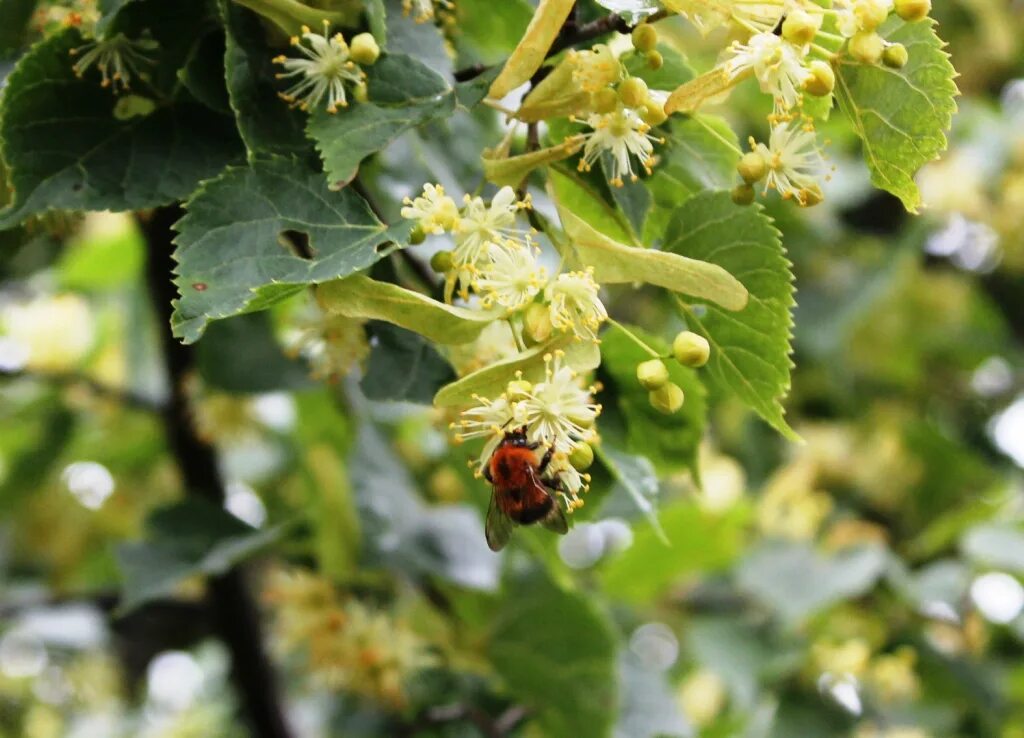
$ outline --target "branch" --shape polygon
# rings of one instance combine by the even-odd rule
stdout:
[[[146,243],[147,256],[146,277],[152,305],[159,326],[164,365],[170,389],[169,401],[162,414],[168,445],[182,475],[183,486],[187,494],[203,498],[219,506],[224,502],[224,487],[213,448],[198,437],[192,422],[185,386],[186,380],[196,369],[192,348],[179,343],[173,336],[170,329],[173,300],[177,299],[176,290],[171,280],[172,226],[182,214],[181,208],[175,205],[156,209],[146,218],[138,218]],[[232,679],[253,738],[290,738],[279,696],[271,663],[265,651],[258,608],[247,586],[242,569],[238,567],[209,581],[207,598],[214,630],[227,646],[232,658]]]

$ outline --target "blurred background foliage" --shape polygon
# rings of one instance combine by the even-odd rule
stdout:
[[[161,422],[169,394],[144,276],[145,248],[137,222],[129,214],[50,214],[0,238],[0,737],[241,736],[224,648],[214,638],[202,601],[204,579],[251,555],[291,724],[296,736],[580,736],[744,738],[1023,738],[1024,727],[1024,4],[1013,0],[949,0],[934,7],[963,91],[948,154],[918,175],[928,210],[908,217],[896,199],[872,189],[846,124],[830,123],[832,175],[824,205],[805,211],[770,201],[797,276],[794,376],[787,417],[804,443],[786,442],[733,398],[711,395],[697,478],[672,451],[672,429],[623,417],[612,359],[602,371],[605,438],[588,502],[565,539],[525,529],[502,557],[486,550],[481,519],[490,491],[465,467],[472,450],[448,444],[443,413],[414,402],[379,401],[397,394],[421,402],[425,393],[406,377],[409,338],[371,324],[371,342],[342,324],[325,340],[309,331],[307,298],[212,325],[200,344],[188,398],[198,429],[215,446],[228,491],[226,510],[183,501],[181,476]],[[478,152],[496,140],[497,115],[462,111],[447,124],[409,133],[363,169],[378,192],[406,194],[432,180],[453,188],[479,179]],[[506,57],[531,14],[528,0],[456,0],[452,61],[433,27],[408,25],[418,44],[434,44],[442,71]],[[668,338],[678,329],[660,294],[619,289],[607,296],[612,314]],[[5,14],[29,8],[29,36],[96,9],[86,3],[0,3]],[[719,111],[739,131],[763,134],[763,100],[742,88]],[[695,61],[715,49],[682,24],[663,24],[668,43]],[[355,373],[333,382],[317,376],[330,350],[350,359]],[[0,48],[17,48],[21,24],[0,20]],[[639,456],[630,438],[644,438],[661,455]]]

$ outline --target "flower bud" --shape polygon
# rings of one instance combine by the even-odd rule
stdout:
[[[649,99],[643,108],[640,114],[643,121],[650,126],[654,127],[663,123],[667,120],[668,116],[665,112],[663,105],[653,100]]]
[[[660,388],[649,393],[649,402],[655,409],[664,414],[669,415],[676,413],[682,406],[684,402],[684,394],[682,389],[674,383],[669,382]]]
[[[350,45],[350,58],[359,65],[373,65],[379,57],[381,52],[379,47],[373,35],[369,33],[360,33],[353,38]]]
[[[696,368],[704,366],[708,361],[710,353],[710,347],[708,341],[702,336],[690,331],[681,331],[675,338],[673,342],[673,354],[677,361],[685,366]]]
[[[451,251],[442,250],[435,253],[430,260],[430,265],[433,270],[438,273],[445,273],[451,270],[453,266],[453,257]]]
[[[800,191],[800,205],[803,207],[813,207],[821,203],[824,199],[824,195],[819,186],[816,184]]]
[[[353,98],[360,103],[365,103],[368,99],[368,89],[365,82],[359,82],[353,88]]]
[[[905,46],[897,42],[886,47],[883,53],[882,60],[885,65],[891,68],[900,69],[906,65],[909,59],[909,55]]]
[[[881,58],[884,51],[884,43],[882,38],[873,31],[868,32],[859,32],[852,37],[849,42],[849,52],[854,59],[864,64],[877,64]]]
[[[737,171],[747,184],[752,184],[761,180],[767,173],[767,164],[764,158],[760,154],[753,152],[747,152],[740,160],[737,165]]]
[[[798,8],[791,11],[783,22],[782,29],[782,34],[785,39],[796,46],[803,46],[812,42],[821,27],[823,18],[820,13],[810,13],[802,9]]]
[[[596,113],[605,114],[612,112],[618,107],[619,101],[617,93],[612,88],[604,88],[591,94],[591,107]]]
[[[591,446],[587,443],[582,441],[576,443],[568,458],[570,464],[578,471],[586,471],[592,464],[594,460],[594,452]]]
[[[834,71],[829,63],[822,60],[813,60],[808,67],[810,74],[804,83],[804,89],[810,94],[819,97],[823,97],[833,92],[835,85],[835,75]]]
[[[895,5],[896,12],[903,21],[913,22],[921,20],[928,16],[931,9],[931,0],[896,0]]]
[[[731,192],[732,201],[737,205],[746,206],[754,202],[756,195],[753,186],[749,184],[743,184],[735,187]]]
[[[664,63],[663,55],[658,50],[652,50],[645,55],[648,68],[654,71],[661,69]]]
[[[885,21],[889,13],[889,9],[888,4],[879,0],[875,0],[872,2],[861,2],[856,8],[855,12],[861,29],[866,32],[874,31]]]
[[[665,364],[660,359],[652,359],[638,364],[636,370],[637,379],[644,388],[648,390],[656,390],[664,386],[669,381],[669,373]]]
[[[427,235],[421,225],[417,224],[410,233],[409,240],[410,245],[417,245],[423,243]]]
[[[535,343],[542,343],[550,338],[553,328],[549,310],[547,306],[535,302],[530,304],[523,315],[524,328],[527,336]]]
[[[648,89],[646,83],[641,79],[637,77],[630,77],[622,82],[618,88],[618,95],[623,104],[631,108],[635,108],[644,105],[648,98]]]
[[[633,29],[631,36],[633,46],[638,52],[645,53],[653,50],[656,46],[658,39],[658,35],[656,29],[652,25],[644,23]]]
[[[533,385],[529,381],[521,379],[516,379],[509,382],[506,390],[509,400],[514,401],[521,400],[529,396],[532,391]]]

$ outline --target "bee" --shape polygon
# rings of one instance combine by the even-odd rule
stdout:
[[[514,525],[528,525],[538,522],[546,528],[560,534],[568,533],[568,524],[564,512],[552,492],[559,492],[561,488],[558,480],[544,477],[554,453],[554,448],[549,448],[538,461],[535,451],[540,447],[540,443],[532,443],[527,439],[526,428],[507,432],[483,469],[484,478],[494,486],[485,524],[487,542],[492,551],[499,551],[506,545]]]

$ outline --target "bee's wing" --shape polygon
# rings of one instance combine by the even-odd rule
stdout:
[[[563,535],[567,533],[569,528],[565,514],[559,502],[556,498],[552,497],[552,503],[551,510],[539,521],[543,527],[556,533]]]
[[[489,507],[486,518],[485,527],[486,540],[490,549],[496,552],[502,550],[509,540],[514,523],[501,509],[497,503],[497,493],[492,493]]]

